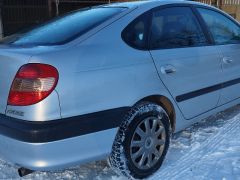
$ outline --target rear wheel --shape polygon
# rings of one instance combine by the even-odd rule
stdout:
[[[113,148],[111,155],[109,159],[110,164],[116,172],[127,177],[131,179],[134,178],[140,179],[145,178],[157,171],[160,167],[164,159],[168,149],[169,145],[170,138],[170,134],[169,119],[167,114],[162,107],[156,104],[148,102],[143,102],[133,107],[120,127],[114,143]]]

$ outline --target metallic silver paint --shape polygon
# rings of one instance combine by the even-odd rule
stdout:
[[[5,114],[9,92],[12,82],[18,70],[23,64],[27,63],[31,55],[28,55],[21,52],[18,52],[18,49],[9,48],[5,47],[1,47],[0,52],[0,88],[0,113]]]
[[[240,77],[240,73],[239,69],[240,65],[240,44],[233,44],[231,45],[227,45],[219,46],[217,47],[221,50],[222,64],[222,69],[223,73],[221,74],[221,78],[223,82],[230,81],[228,80],[236,79]],[[236,84],[236,85],[225,88],[221,90],[221,98],[219,104],[220,105],[227,103],[239,97],[239,92],[240,84]],[[227,58],[228,62],[228,63],[224,62],[224,58],[226,60]],[[229,63],[229,60],[230,61],[232,62]]]
[[[171,93],[173,97],[193,91],[197,90],[217,84],[223,82],[221,76],[222,72],[221,67],[221,59],[218,50],[215,46],[206,46],[202,47],[197,47],[185,48],[171,49],[157,50],[151,51],[152,56],[155,61],[160,76],[163,82]],[[178,103],[179,108],[183,112],[185,119],[190,119],[194,117],[211,109],[216,107],[220,96],[220,90],[210,93],[206,94]],[[176,70],[176,72],[171,74],[165,74],[161,73],[161,68],[167,65],[172,65]],[[206,103],[206,99],[209,99],[208,103]]]
[[[60,110],[60,108],[58,96],[56,91],[53,91],[47,98],[36,104],[28,106],[12,106],[8,105],[6,111],[6,115],[12,117],[19,119],[21,119],[31,121],[43,121],[52,120],[61,119]],[[16,111],[23,112],[24,115],[23,116],[19,116],[18,114],[11,113],[11,111]]]
[[[117,132],[117,129],[112,129],[108,130],[95,133],[82,136],[49,143],[28,143],[19,141],[0,135],[0,142],[1,146],[0,151],[0,157],[17,165],[23,167],[33,170],[54,170],[66,168],[70,166],[78,165],[86,162],[98,160],[106,158],[111,151],[113,141]]]
[[[177,104],[174,99],[176,95],[222,82],[224,78],[233,77],[232,73],[225,77],[222,72],[232,69],[225,67],[221,68],[222,64],[220,52],[222,48],[211,46],[206,47],[153,51],[149,52],[133,49],[123,42],[121,38],[121,32],[131,21],[144,12],[157,6],[174,3],[196,3],[188,1],[168,1],[149,1],[138,3],[124,3],[119,5],[129,7],[128,11],[108,21],[73,41],[65,45],[46,47],[42,46],[36,47],[13,47],[1,47],[0,54],[0,84],[1,88],[0,95],[0,113],[4,114],[10,110],[20,111],[24,113],[23,117],[7,113],[7,115],[20,119],[32,121],[44,121],[53,120],[126,106],[132,106],[140,100],[148,96],[155,95],[165,96],[172,102],[176,115],[176,132],[210,115],[239,103],[240,98],[226,104],[229,95],[227,89],[222,92],[218,91]],[[0,156],[5,159],[24,167],[34,170],[52,170],[65,168],[69,166],[104,158],[109,155],[117,129],[113,129],[77,137],[49,143],[25,143],[0,135]],[[11,83],[18,69],[25,63],[44,63],[52,65],[58,69],[60,75],[58,84],[54,92],[48,97],[39,103],[31,106],[21,107],[7,106],[7,99]],[[157,73],[166,63],[176,67],[176,72],[172,74]],[[226,54],[239,47],[228,47]],[[234,64],[238,62],[235,59],[238,55],[234,55]],[[240,92],[234,90],[234,94]],[[218,105],[218,99],[222,96]],[[119,6],[115,4],[109,6]]]

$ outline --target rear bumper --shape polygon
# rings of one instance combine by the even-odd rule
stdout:
[[[115,129],[111,129],[90,134],[58,141],[51,142],[47,143],[32,143],[24,142],[4,136],[0,135],[0,158],[12,163],[20,167],[24,167],[33,170],[38,171],[61,170],[73,166],[78,165],[89,162],[103,159],[107,157],[111,151],[113,141],[117,132],[117,128],[113,128]]]
[[[17,119],[3,115],[0,115],[0,157],[15,164],[33,170],[53,170],[62,169],[71,166],[101,159],[107,156],[111,151],[112,146],[118,127],[122,121],[124,115],[129,108],[119,108],[117,109],[109,110],[80,116],[50,121],[43,121],[39,122],[35,121],[28,121]]]

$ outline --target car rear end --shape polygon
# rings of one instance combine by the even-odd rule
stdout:
[[[37,134],[38,128],[34,127],[34,121],[37,121],[53,119],[60,119],[60,113],[59,100],[57,94],[54,90],[58,80],[58,73],[56,69],[49,65],[37,63],[35,64],[28,64],[35,48],[28,48],[16,47],[8,45],[1,45],[0,50],[0,77],[1,81],[0,84],[1,88],[0,93],[0,142],[1,146],[0,151],[0,157],[14,163],[21,165],[25,165],[29,167],[37,166],[36,157],[37,159],[36,153],[39,152],[39,157],[41,160],[41,144],[31,143],[33,137]],[[48,108],[51,106],[50,111]]]
[[[113,140],[116,133],[116,129],[111,129],[101,132],[97,129],[95,133],[90,133],[87,127],[91,126],[88,121],[95,118],[99,122],[95,115],[62,118],[59,98],[57,90],[58,83],[66,75],[71,72],[65,68],[66,72],[58,70],[61,65],[58,61],[54,60],[47,62],[41,59],[41,54],[57,54],[60,52],[57,47],[26,47],[2,46],[0,49],[0,84],[1,88],[0,93],[0,157],[18,166],[33,170],[53,170],[65,168],[74,165],[104,158],[110,151]],[[64,48],[68,56],[71,51],[69,48]],[[105,139],[100,143],[98,139]]]
[[[3,40],[0,50],[0,144],[0,157],[21,167],[33,170],[53,170],[65,168],[77,164],[101,159],[105,157],[110,153],[112,145],[117,129],[118,124],[114,124],[114,128],[109,128],[108,122],[102,126],[99,118],[106,118],[112,120],[112,113],[109,117],[109,112],[103,112],[97,115],[94,114],[79,116],[74,115],[62,118],[61,113],[61,100],[59,99],[58,88],[59,83],[67,82],[64,86],[67,88],[68,77],[73,75],[75,61],[72,52],[75,51],[74,46],[74,38],[90,36],[114,21],[113,17],[119,18],[129,11],[123,12],[129,8],[117,7],[113,7],[112,10],[105,14],[101,21],[91,24],[79,34],[78,32],[70,32],[75,35],[62,40],[61,35],[54,32],[54,28],[68,24],[67,20],[54,21],[50,22],[51,26],[46,25],[48,30],[53,29],[49,34],[55,38],[47,38],[47,36],[38,36],[38,32],[34,29],[26,36],[18,34]],[[93,132],[89,123],[89,118],[97,123]],[[68,16],[72,19],[77,18],[76,15],[70,13]],[[46,32],[43,25],[36,28],[44,31],[43,34]],[[122,119],[123,111],[116,110],[119,115]],[[92,10],[96,13],[104,14],[98,10]],[[67,36],[68,32],[63,30],[63,34]],[[98,139],[105,139],[99,143]],[[73,26],[77,23],[73,23],[68,26]],[[68,95],[66,92],[65,97],[66,100]],[[86,13],[84,17],[90,16]],[[58,58],[51,59],[57,55]]]

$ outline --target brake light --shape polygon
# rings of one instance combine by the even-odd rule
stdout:
[[[8,99],[8,103],[9,105],[20,106],[25,106],[35,104],[41,101],[51,94],[51,93],[55,88],[57,84],[58,80],[58,72],[56,68],[50,65],[44,64],[35,63],[31,64],[27,64],[22,66],[18,71],[13,81],[10,91]]]

